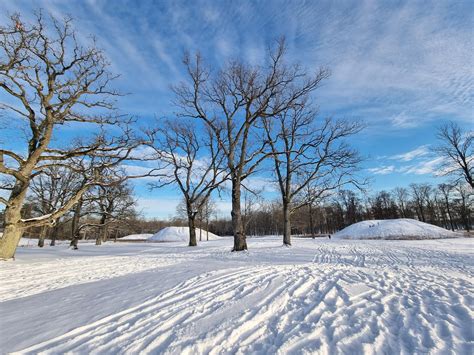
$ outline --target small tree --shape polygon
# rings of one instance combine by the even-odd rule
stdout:
[[[474,194],[472,193],[472,189],[466,184],[457,184],[455,187],[456,199],[456,205],[455,205],[459,215],[461,224],[462,224],[464,229],[469,232],[471,229],[472,222],[471,221],[471,217],[472,211],[471,211],[473,204],[473,198]]]
[[[408,218],[410,217],[409,212],[409,198],[410,200],[409,192],[406,188],[400,187],[396,187],[393,191],[392,193],[393,197],[397,204],[400,211],[401,216],[404,218]]]
[[[291,246],[291,215],[297,210],[309,204],[311,209],[313,202],[303,198],[294,198],[300,195],[305,196],[306,187],[311,186],[317,197],[350,183],[355,183],[354,174],[361,159],[356,151],[348,146],[344,139],[359,132],[361,128],[361,124],[344,121],[334,121],[328,118],[318,125],[316,113],[303,99],[299,104],[282,112],[276,117],[264,118],[263,122],[268,141],[269,153],[273,159],[275,174],[282,200],[284,225],[283,234],[283,243]],[[320,80],[326,77],[324,73],[320,75]]]
[[[213,192],[220,187],[227,177],[223,163],[223,156],[217,142],[208,127],[204,127],[203,132],[199,133],[199,129],[195,124],[175,121],[166,121],[163,128],[148,133],[154,143],[149,146],[155,151],[157,161],[160,165],[155,171],[158,182],[150,184],[151,188],[158,188],[169,185],[176,185],[183,195],[190,234],[189,246],[197,246],[196,229],[196,217],[203,208]]]
[[[31,186],[31,193],[29,198],[33,203],[36,208],[36,211],[40,216],[50,214],[66,203],[76,191],[79,182],[76,173],[68,169],[58,166],[53,166],[42,173],[32,180]],[[59,224],[59,219],[54,222],[51,235],[51,246],[55,245]],[[42,227],[43,230],[38,241],[38,247],[44,247],[44,240],[50,228],[47,224]]]
[[[135,214],[134,207],[136,203],[132,196],[132,187],[123,179],[111,185],[100,185],[95,188],[95,197],[92,204],[96,214],[99,215],[99,232],[96,239],[96,245],[100,245],[108,239],[108,231],[109,227],[112,223],[127,219]]]

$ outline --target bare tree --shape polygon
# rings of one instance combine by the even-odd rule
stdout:
[[[103,54],[93,43],[86,49],[79,44],[69,18],[60,21],[54,18],[47,20],[39,12],[33,24],[23,23],[18,16],[13,16],[9,25],[0,28],[0,87],[8,99],[0,103],[1,107],[11,114],[10,118],[22,125],[25,141],[25,147],[19,145],[14,149],[0,149],[0,174],[6,177],[7,183],[1,187],[9,193],[7,198],[0,197],[0,202],[5,205],[4,233],[0,241],[0,259],[7,259],[13,257],[19,240],[25,228],[53,223],[73,207],[78,202],[85,191],[102,180],[102,176],[98,173],[96,163],[116,165],[130,154],[130,132],[126,127],[116,138],[104,131],[104,126],[113,125],[117,129],[124,120],[111,111],[114,107],[112,98],[118,94],[109,88],[111,80],[116,78],[107,71],[108,63]],[[59,166],[75,171],[74,158],[94,155],[103,159],[91,160],[86,168],[90,180],[63,204],[50,213],[31,219],[23,219],[21,211],[31,181],[52,167]],[[78,137],[62,144],[54,142],[53,138],[63,126],[69,124],[95,124],[99,128],[97,134],[87,140]]]
[[[77,189],[79,183],[76,172],[70,170],[59,166],[52,166],[32,180],[30,187],[31,191],[30,199],[34,202],[36,209],[40,216],[50,214],[66,203],[71,197]],[[55,221],[51,231],[51,246],[55,245],[59,224],[59,219]],[[44,247],[44,239],[47,235],[49,230],[51,229],[48,225],[44,225],[42,234],[38,241],[38,247]]]
[[[100,218],[98,223],[99,231],[96,240],[96,245],[100,245],[108,239],[108,230],[110,225],[119,221],[124,220],[134,215],[134,207],[136,203],[132,196],[132,187],[123,179],[111,185],[100,185],[95,188],[96,191],[94,200],[92,204],[96,214],[98,214]]]
[[[438,184],[438,189],[441,194],[444,206],[446,210],[446,214],[448,215],[449,224],[452,231],[454,231],[455,230],[453,221],[453,217],[451,203],[451,195],[453,191],[453,186],[449,184]]]
[[[419,220],[423,222],[427,222],[427,211],[428,199],[431,192],[431,186],[427,184],[419,184],[411,183],[410,186],[414,207],[415,205],[415,210]]]
[[[199,212],[201,224],[205,221],[206,240],[208,241],[209,239],[209,230],[210,220],[211,216],[215,214],[216,212],[216,205],[213,200],[211,196],[209,196],[204,202]],[[201,227],[201,233],[202,231],[202,225]],[[201,234],[200,236],[200,241],[201,239]]]
[[[398,187],[394,189],[392,193],[397,204],[400,210],[400,213],[403,218],[408,218],[409,216],[408,212],[409,196],[410,198],[409,193],[407,189],[402,187]]]
[[[266,142],[262,138],[263,132],[258,128],[263,118],[275,117],[289,108],[298,104],[307,94],[316,89],[322,77],[327,76],[327,70],[321,69],[314,75],[309,75],[300,66],[286,64],[284,58],[285,48],[283,39],[274,50],[269,52],[266,65],[253,67],[237,60],[232,61],[220,71],[214,75],[204,67],[200,56],[196,55],[193,61],[188,55],[184,61],[191,82],[182,84],[174,88],[181,116],[204,120],[213,133],[226,159],[226,163],[232,186],[231,196],[232,204],[231,214],[234,239],[233,251],[240,251],[248,249],[242,221],[241,206],[241,186],[243,181],[255,172],[260,163],[267,157],[264,153]]]
[[[469,232],[471,229],[471,216],[472,212],[471,209],[473,205],[473,199],[474,195],[471,188],[466,184],[457,184],[455,188],[456,198],[457,202],[456,206],[460,217],[460,220],[465,230]]]
[[[155,143],[149,145],[156,153],[157,161],[161,166],[155,170],[158,181],[149,185],[153,188],[158,188],[169,185],[176,185],[183,194],[190,235],[189,246],[197,246],[196,229],[196,215],[201,211],[213,192],[220,187],[227,178],[223,165],[224,159],[218,144],[209,127],[205,126],[202,133],[198,133],[198,127],[193,123],[187,123],[176,121],[166,121],[163,128],[149,133],[150,139]]]
[[[344,140],[348,137],[357,133],[361,130],[362,126],[358,123],[339,120],[335,121],[327,119],[318,125],[316,119],[316,112],[303,100],[296,105],[274,117],[263,119],[270,154],[273,158],[275,174],[282,200],[284,225],[283,240],[284,245],[291,245],[291,216],[296,210],[314,202],[304,198],[294,199],[299,195],[305,196],[304,192],[307,186],[313,186],[312,192],[317,192],[316,198],[350,183],[357,183],[353,176],[361,159],[356,151],[350,148]]]
[[[434,151],[440,155],[443,159],[443,170],[445,175],[451,175],[456,177],[456,181],[465,180],[470,186],[474,190],[473,171],[474,152],[473,147],[474,132],[472,131],[463,132],[461,128],[455,122],[450,122],[440,127],[437,134],[440,144],[434,148]]]

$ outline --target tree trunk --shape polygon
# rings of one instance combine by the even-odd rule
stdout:
[[[202,241],[202,218],[200,218],[200,224],[199,222],[200,227],[199,238],[200,241]]]
[[[5,223],[6,225],[3,234],[2,238],[0,238],[0,260],[3,259],[7,260],[8,259],[13,258],[18,244],[22,236],[23,231],[18,225],[18,223]]]
[[[49,228],[47,225],[45,225],[41,227],[41,230],[38,241],[38,247],[44,247],[44,241]]]
[[[55,246],[55,243],[57,238],[57,234],[59,229],[59,224],[57,220],[52,230],[51,237],[50,247],[51,246]]]
[[[231,213],[232,221],[232,225],[234,237],[234,246],[232,251],[240,251],[247,250],[246,237],[243,228],[242,218],[241,211],[241,200],[240,202],[241,194],[240,180],[232,179],[232,209]]]
[[[445,200],[447,212],[449,220],[450,225],[451,227],[451,229],[454,233],[455,228],[454,227],[452,216],[449,204],[449,200],[447,199]]]
[[[189,246],[197,246],[196,232],[195,223],[195,215],[191,212],[192,213],[188,213],[188,217],[189,237]]]
[[[74,250],[78,250],[78,240],[80,239],[79,230],[77,230],[75,235],[72,237],[70,245]]]
[[[420,205],[420,210],[422,221],[422,222],[426,222],[425,216],[424,212],[423,205]]]
[[[313,216],[312,205],[311,203],[308,205],[309,209],[309,215],[310,229],[310,233],[312,238],[315,239],[314,229]]]
[[[283,244],[289,246],[291,246],[291,214],[289,204],[287,201],[283,201],[283,215],[284,219]]]
[[[4,213],[4,231],[2,236],[0,239],[0,259],[9,259],[14,257],[16,249],[23,233],[23,229],[21,225],[21,210],[28,186],[29,185],[17,182],[12,191],[9,200],[9,206],[6,206]]]
[[[79,249],[78,248],[79,232],[79,224],[83,201],[81,198],[78,203],[76,205],[74,211],[74,213],[71,225],[71,241],[70,246],[75,250]]]
[[[104,214],[101,216],[100,225],[100,230],[96,239],[96,245],[101,245],[103,241],[107,240],[106,239],[107,231],[106,220],[107,222],[107,216],[108,215]]]
[[[206,238],[208,242],[209,240],[209,218],[207,218],[206,221]]]

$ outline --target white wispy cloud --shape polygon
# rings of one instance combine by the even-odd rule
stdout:
[[[372,168],[368,168],[367,170],[372,173],[376,175],[385,175],[390,174],[396,171],[396,169],[394,165],[389,165],[391,166],[384,166]]]
[[[419,158],[430,154],[429,147],[429,145],[421,145],[423,146],[417,147],[418,148],[412,150],[405,153],[394,155],[390,157],[389,158],[389,159],[402,161],[405,162],[411,161],[417,158]]]
[[[426,160],[410,166],[406,166],[399,169],[399,171],[408,174],[423,175],[428,174],[432,174],[436,176],[441,176],[440,167],[444,159],[443,157],[438,157],[430,160]]]

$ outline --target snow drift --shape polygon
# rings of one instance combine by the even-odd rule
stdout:
[[[149,238],[147,239],[150,241],[168,242],[181,241],[185,241],[185,242],[189,241],[189,227],[166,227],[161,230]],[[210,232],[209,233],[209,240],[216,240],[220,238],[220,237]],[[202,230],[202,241],[207,241],[207,231]],[[201,229],[196,228],[196,237],[199,242],[200,233]]]
[[[336,239],[422,239],[437,239],[461,237],[458,234],[437,226],[412,219],[393,219],[391,220],[371,220],[359,222],[349,226],[338,232],[332,236]]]
[[[121,238],[119,239],[121,240],[146,240],[153,236],[153,234],[133,234],[125,236]]]

